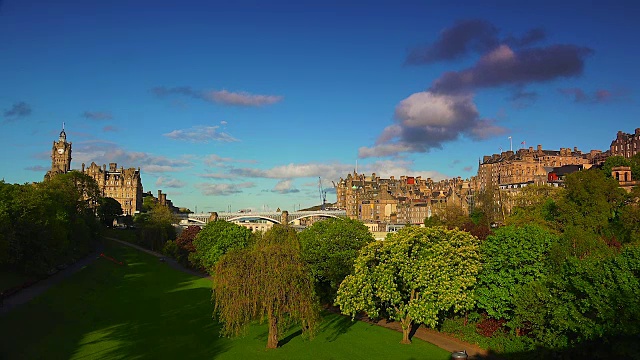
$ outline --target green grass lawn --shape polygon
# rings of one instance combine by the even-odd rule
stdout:
[[[176,271],[154,257],[111,242],[106,242],[104,254],[126,263],[119,265],[101,258],[31,302],[0,318],[0,359],[210,359],[384,359],[450,359],[450,353],[418,339],[410,345],[400,345],[401,333],[332,314],[326,314],[316,337],[310,341],[302,337],[296,328],[283,336],[283,346],[275,350],[265,350],[267,331],[266,325],[252,326],[248,334],[242,338],[230,339],[219,337],[219,325],[211,319],[210,281]]]
[[[121,229],[107,228],[103,228],[101,233],[105,236],[115,238],[132,243],[136,244],[137,242],[136,233],[136,229]]]

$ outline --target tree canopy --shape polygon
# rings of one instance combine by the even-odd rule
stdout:
[[[640,246],[628,246],[618,254],[601,259],[592,257],[585,259],[570,258],[564,263],[559,272],[539,281],[534,281],[515,294],[515,324],[524,328],[538,343],[551,348],[566,347],[588,340],[599,339],[600,342],[607,342],[610,338],[618,336],[636,336],[640,331],[640,299],[637,295],[637,290],[640,286]]]
[[[353,265],[360,249],[375,240],[365,225],[357,220],[347,219],[329,219],[317,222],[299,234],[303,260],[308,264],[316,284],[316,290],[323,300],[333,302],[338,288],[345,277],[353,271]]]
[[[140,242],[150,249],[161,249],[168,240],[173,240],[176,236],[176,232],[173,224],[177,222],[177,218],[176,217],[167,206],[162,205],[159,203],[153,203],[148,213],[137,214],[134,220],[140,228],[138,233]]]
[[[482,270],[478,277],[478,282],[476,291],[478,304],[478,308],[485,310],[489,316],[498,319],[511,319],[515,305],[513,299],[520,286],[540,279],[548,272],[549,266],[548,257],[550,246],[558,241],[557,236],[535,225],[527,225],[523,227],[506,226],[498,229],[481,244],[481,257],[483,264]]]
[[[218,261],[223,255],[232,250],[244,248],[251,244],[252,234],[251,230],[236,224],[222,220],[210,221],[196,236],[195,240],[192,243],[196,251],[189,255],[189,259],[196,267],[200,267],[211,272]]]
[[[581,258],[596,254],[605,255],[610,252],[604,239],[610,229],[611,222],[615,219],[621,207],[625,204],[627,197],[626,192],[619,187],[617,181],[611,178],[607,178],[602,171],[591,169],[567,175],[565,182],[566,189],[563,197],[557,202],[557,218],[558,226],[562,232],[562,241],[551,254],[560,262],[565,258],[571,256]]]
[[[384,316],[401,322],[403,331],[403,343],[410,343],[409,332],[413,323],[421,323],[434,328],[446,312],[457,312],[472,309],[475,303],[473,289],[480,267],[479,240],[466,232],[438,227],[425,228],[407,227],[396,233],[388,235],[385,241],[371,243],[362,249],[356,261],[354,274],[347,276],[340,286],[336,300],[343,313],[353,316],[362,311],[366,312],[370,317]]]
[[[632,175],[633,179],[637,179],[640,175],[640,156],[636,155],[629,159],[622,156],[611,156],[606,159],[602,167],[602,170],[605,176],[612,177],[612,168],[622,166],[626,166],[631,168]]]
[[[302,323],[302,332],[311,332],[319,320],[317,304],[314,297],[313,282],[308,269],[300,256],[300,251],[295,229],[281,225],[276,225],[265,233],[258,235],[256,241],[251,247],[232,250],[220,258],[216,265],[213,274],[214,281],[212,298],[215,304],[214,314],[223,325],[220,333],[225,336],[236,336],[244,332],[253,320],[267,321],[269,330],[267,344],[267,348],[277,348],[281,331],[293,322]]]
[[[112,226],[115,219],[119,216],[123,214],[123,211],[120,203],[116,200],[110,197],[106,197],[104,198],[100,198],[98,202],[97,214],[103,224],[107,226]]]
[[[59,174],[44,182],[23,185],[11,184],[0,181],[0,263],[21,272],[37,274],[43,274],[57,265],[76,259],[89,251],[98,235],[98,228],[93,208],[98,198],[98,186],[92,178],[75,171],[65,174]]]

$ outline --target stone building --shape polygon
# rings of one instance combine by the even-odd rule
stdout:
[[[179,213],[180,209],[178,207],[174,206],[172,200],[168,200],[166,192],[164,194],[160,188],[157,192],[158,196],[154,197],[151,191],[145,192],[147,193],[142,193],[141,200],[144,205],[145,201],[145,198],[150,198],[152,203],[161,205],[166,207],[173,213]]]
[[[620,187],[629,193],[632,191],[633,187],[640,185],[640,181],[634,180],[633,181],[632,176],[631,167],[623,166],[613,167],[612,170],[612,174],[611,174],[614,179],[618,181]]]
[[[57,174],[66,173],[71,170],[70,166],[71,162],[72,143],[66,141],[66,134],[63,126],[62,130],[57,141],[53,141],[53,145],[51,153],[51,158],[52,162],[51,169],[47,172],[45,176],[45,180],[49,179],[53,176]]]
[[[388,179],[379,178],[374,172],[370,177],[354,172],[336,184],[337,207],[346,211],[348,217],[366,222],[413,224],[423,223],[425,218],[437,213],[447,206],[457,206],[468,212],[471,199],[471,188],[468,181],[464,181],[460,178],[450,179],[434,182],[431,178],[423,179],[419,177],[402,176],[398,179],[392,176]]]
[[[125,215],[132,215],[142,209],[142,194],[143,188],[140,175],[140,168],[134,168],[124,169],[123,167],[117,168],[117,163],[110,163],[108,171],[105,165],[99,166],[93,162],[87,169],[83,162],[81,172],[90,176],[96,181],[101,191],[101,196],[106,197],[111,197],[118,201],[121,205]],[[66,141],[66,135],[64,125],[57,141],[54,141],[51,154],[52,164],[51,168],[44,177],[46,181],[53,176],[71,171],[71,163],[72,143]]]
[[[521,185],[547,182],[547,175],[552,169],[566,165],[582,165],[586,168],[590,167],[596,160],[601,152],[595,151],[584,153],[577,149],[563,148],[559,150],[543,150],[540,144],[536,148],[520,149],[515,152],[511,151],[506,151],[488,156],[484,156],[482,161],[479,165],[477,177],[473,180],[475,192],[483,191],[487,189],[510,188],[516,185]]]
[[[118,168],[116,163],[110,163],[108,170],[106,165],[99,166],[93,161],[90,166],[86,168],[84,162],[82,165],[82,172],[90,176],[97,182],[101,192],[101,196],[114,198],[121,204],[124,215],[132,215],[138,212],[142,209],[142,198],[143,188],[140,175],[140,168],[131,168],[125,169],[122,167]]]
[[[634,134],[629,134],[618,131],[616,139],[612,141],[609,152],[611,156],[622,156],[626,158],[630,158],[637,154],[640,150],[640,128],[636,128]]]

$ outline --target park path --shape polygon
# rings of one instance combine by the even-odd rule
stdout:
[[[431,329],[425,328],[422,324],[416,331],[412,337],[426,341],[443,349],[452,352],[465,350],[470,359],[479,358],[485,359],[489,356],[489,352],[486,350],[481,348],[474,344],[468,343],[446,334],[441,333]],[[358,320],[395,330],[401,333],[402,331],[401,324],[398,322],[383,320],[373,321],[365,317]]]
[[[46,279],[40,281],[31,286],[20,291],[6,298],[2,307],[0,307],[0,316],[3,316],[18,306],[30,301],[41,294],[54,285],[59,283],[85,267],[97,259],[102,251],[102,245],[96,251],[83,259],[63,270]],[[489,352],[475,345],[460,340],[448,335],[420,326],[412,337],[429,342],[443,349],[451,352],[465,350],[471,359],[476,358],[486,358]],[[162,254],[121,240],[109,237],[104,237],[105,239],[119,243],[154,256],[165,262],[168,265],[177,270],[199,277],[212,278],[205,274],[186,268],[171,258],[166,257]],[[358,320],[402,332],[401,325],[397,322],[383,320],[379,321],[373,321],[365,317]],[[329,311],[339,313],[338,308],[330,308]]]
[[[17,307],[30,301],[43,293],[54,285],[57,284],[66,279],[75,273],[83,269],[98,258],[103,249],[102,243],[96,247],[96,250],[84,258],[69,266],[65,269],[59,271],[53,275],[45,279],[43,279],[3,299],[2,306],[0,306],[0,316],[3,316]]]

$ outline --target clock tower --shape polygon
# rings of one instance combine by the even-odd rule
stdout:
[[[71,169],[71,153],[72,143],[66,141],[66,134],[64,130],[64,122],[63,127],[58,140],[53,142],[52,152],[51,154],[52,164],[51,169],[44,178],[49,178],[54,175],[60,173],[68,173]]]

